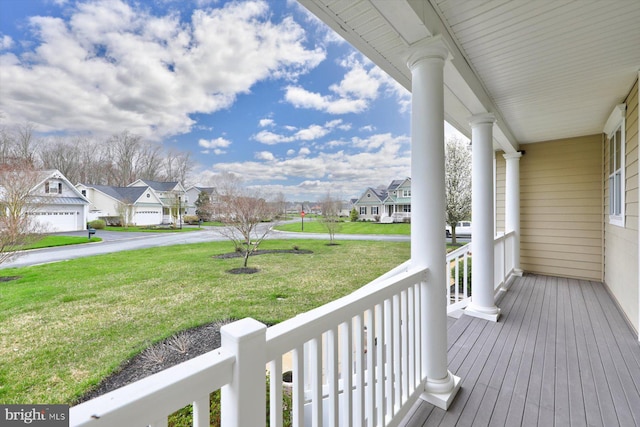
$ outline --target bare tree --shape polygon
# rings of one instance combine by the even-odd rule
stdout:
[[[133,225],[133,220],[135,212],[135,207],[130,200],[125,199],[118,203],[117,208],[117,213],[120,218],[122,223],[122,227],[126,229],[131,225]]]
[[[38,200],[32,195],[32,191],[39,182],[40,174],[26,161],[0,164],[0,264],[1,264],[18,255],[17,250],[26,245],[42,238],[43,227],[39,224],[34,215],[38,208]]]
[[[275,207],[277,215],[282,218],[286,218],[286,204],[287,204],[285,195],[281,192],[278,192],[275,197],[274,202]]]
[[[471,213],[471,154],[468,143],[459,139],[454,137],[446,140],[445,145],[446,218],[447,223],[451,226],[452,245],[457,243],[456,232],[456,224],[461,221],[468,219]]]
[[[231,241],[232,241],[237,251],[243,253],[244,262],[242,266],[247,267],[250,255],[255,252],[260,244],[273,228],[269,225],[259,226],[263,221],[270,220],[273,214],[271,206],[261,194],[244,189],[226,185],[224,193],[219,193],[220,220],[226,225],[218,231]],[[228,192],[228,188],[235,188],[233,193]]]
[[[335,235],[341,228],[342,224],[340,221],[340,212],[342,208],[342,204],[340,200],[333,197],[329,191],[320,202],[322,213],[320,220],[323,225],[328,231],[330,240],[330,244],[335,244]]]

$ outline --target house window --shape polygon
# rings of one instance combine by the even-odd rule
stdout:
[[[84,196],[88,195],[86,194],[86,190],[82,190],[81,192],[83,196]]]
[[[48,194],[61,194],[62,192],[62,183],[51,183],[49,181],[45,182],[45,193]]]
[[[609,223],[615,225],[625,227],[625,119],[625,114],[626,106],[622,104],[616,107],[607,121],[605,129],[609,142]]]
[[[403,190],[403,197],[406,198],[410,198],[411,196],[411,191],[410,189],[408,189]]]
[[[367,214],[367,210],[366,206],[361,206],[360,209],[360,215],[365,215]]]
[[[412,212],[411,211],[411,205],[403,205],[403,212],[408,213]]]
[[[374,215],[378,215],[379,213],[378,208],[379,207],[375,206],[371,208],[371,214]]]

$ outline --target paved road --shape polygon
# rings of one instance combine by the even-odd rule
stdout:
[[[205,227],[198,231],[178,233],[117,232],[98,230],[96,236],[102,238],[103,242],[33,250],[28,251],[10,262],[0,265],[0,269],[12,267],[21,267],[63,261],[78,258],[129,250],[133,250],[154,247],[227,240],[220,232],[220,227]],[[410,236],[388,235],[335,235],[336,240],[370,240],[395,242],[410,241]],[[273,230],[269,235],[268,239],[328,239],[328,235],[324,233],[296,233]],[[88,236],[84,230],[80,232],[60,233],[65,235]],[[461,243],[463,239],[458,239]],[[267,224],[262,226],[271,226]]]

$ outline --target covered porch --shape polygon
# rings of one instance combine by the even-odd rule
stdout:
[[[464,315],[456,320],[449,318],[448,333],[448,352],[449,368],[462,378],[460,393],[446,412],[424,401],[417,403],[401,426],[472,425],[500,425],[625,426],[640,425],[640,346],[624,317],[602,283],[598,282],[530,274],[517,278],[499,303],[503,315],[497,324]]]
[[[71,409],[72,425],[166,425],[169,413],[193,403],[194,426],[209,425],[209,393],[222,388],[222,427],[265,426],[265,370],[271,379],[282,377],[284,354],[293,354],[292,425],[331,426],[456,425],[555,424],[639,424],[638,326],[640,319],[638,256],[638,70],[640,66],[640,3],[623,0],[613,6],[603,2],[470,2],[450,0],[299,0],[302,4],[412,93],[411,211],[412,225],[411,260],[346,297],[269,328],[251,318],[223,327],[221,349]],[[446,256],[444,209],[444,119],[472,139],[473,161],[472,244]],[[279,380],[269,382],[270,426],[282,426],[283,385]],[[463,309],[466,314],[454,322],[449,316]]]

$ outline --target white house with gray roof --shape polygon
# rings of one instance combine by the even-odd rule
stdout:
[[[371,187],[367,188],[360,198],[355,202],[354,206],[359,214],[359,219],[367,221],[392,222],[408,222],[411,218],[411,178],[394,180],[385,188],[381,187],[375,188]]]
[[[85,230],[89,202],[67,179],[59,170],[45,170],[40,173],[40,182],[30,191],[31,203],[36,207],[30,210],[29,214],[34,216],[37,222],[43,227],[45,232],[61,232]]]
[[[182,216],[187,214],[187,207],[196,200],[190,201],[185,189],[181,183],[176,181],[170,182],[155,181],[138,179],[127,187],[150,187],[157,195],[160,199],[163,206],[163,214],[162,223],[173,223],[173,218],[172,211],[179,210]]]
[[[101,185],[79,184],[75,187],[90,201],[89,214],[89,219],[102,219],[111,224],[121,223],[122,217],[125,213],[130,217],[129,221],[134,225],[140,226],[161,224],[163,220],[163,204],[160,198],[150,186],[140,187],[118,187]]]

